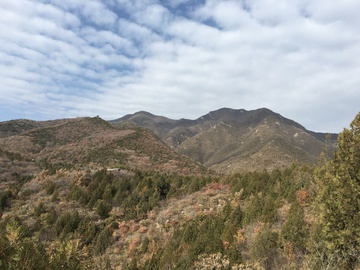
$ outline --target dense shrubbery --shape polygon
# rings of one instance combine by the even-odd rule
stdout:
[[[10,202],[12,197],[12,194],[10,190],[5,190],[7,191],[0,192],[0,215],[4,209],[10,206]]]
[[[148,172],[136,171],[133,176],[119,176],[115,177],[113,173],[109,173],[104,169],[97,172],[92,176],[84,177],[79,184],[74,184],[71,189],[70,198],[78,201],[84,206],[91,208],[96,207],[97,214],[102,218],[108,217],[112,207],[122,208],[123,212],[123,216],[119,217],[125,220],[141,219],[147,215],[147,213],[156,207],[160,201],[183,194],[191,193],[198,190],[209,182],[215,180],[208,177],[194,177],[154,173]]]

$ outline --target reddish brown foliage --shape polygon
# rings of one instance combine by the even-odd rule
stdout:
[[[307,203],[309,199],[309,192],[307,190],[303,189],[302,189],[297,192],[297,198],[300,203],[301,205],[302,203],[302,205]]]

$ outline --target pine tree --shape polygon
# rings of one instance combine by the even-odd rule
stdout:
[[[111,245],[112,239],[112,232],[110,228],[104,228],[98,235],[94,243],[94,247],[93,250],[95,254],[100,255],[98,254],[103,254],[107,248],[108,247]]]
[[[276,261],[278,257],[278,240],[279,236],[277,232],[272,231],[269,224],[265,224],[256,235],[254,240],[250,248],[250,255],[253,260],[262,263],[265,269],[277,269],[276,266],[277,265]]]
[[[305,239],[307,235],[307,228],[306,224],[304,220],[304,211],[299,202],[295,201],[291,206],[289,213],[288,219],[283,226],[281,232],[281,236],[284,244],[289,243],[298,251],[303,251],[305,247]]]
[[[320,240],[325,251],[324,259],[336,256],[342,260],[342,267],[345,269],[354,269],[359,266],[360,260],[360,112],[351,124],[351,129],[345,129],[339,134],[338,143],[338,148],[332,160],[323,166],[318,173],[318,183],[319,187],[318,202],[320,213],[319,232],[320,230]]]
[[[111,203],[110,205],[109,203],[102,201],[104,200],[99,200],[96,208],[96,212],[100,217],[100,218],[104,219],[110,216],[109,215],[109,214],[112,209]]]

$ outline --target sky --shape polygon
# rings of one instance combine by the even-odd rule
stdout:
[[[348,127],[360,109],[360,0],[239,0],[235,1],[219,0],[14,0],[10,1],[0,0],[0,121],[22,118],[37,120],[44,120],[85,116],[99,116],[107,120],[112,120],[137,111],[145,111],[175,119],[185,118],[195,119],[211,111],[224,107],[249,110],[266,107],[305,126],[309,130],[327,132],[339,132]]]

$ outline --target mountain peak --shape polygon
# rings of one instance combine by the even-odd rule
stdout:
[[[111,122],[128,121],[130,120],[131,121],[132,119],[141,117],[142,118],[152,118],[156,116],[148,112],[144,111],[139,111],[132,114],[128,114],[118,119],[110,121]]]
[[[154,117],[155,115],[149,112],[145,111],[139,111],[137,112],[133,115],[141,116]]]
[[[238,117],[238,115],[248,111],[241,109],[233,109],[224,107],[217,110],[211,111],[207,114],[202,116],[197,119],[199,121],[215,121],[220,119],[227,120],[233,119]]]
[[[301,125],[274,112],[266,107],[248,111],[244,109],[234,109],[225,107],[210,112],[194,120],[183,119],[179,120],[173,120],[160,116],[155,116],[146,112],[139,112],[129,117],[125,117],[119,120],[130,121],[142,127],[150,130],[171,147],[180,153],[186,155],[207,166],[222,172],[232,172],[255,169],[271,169],[278,166],[283,167],[289,166],[294,162],[301,162],[314,163],[323,149],[324,138],[323,134],[308,131]]]

